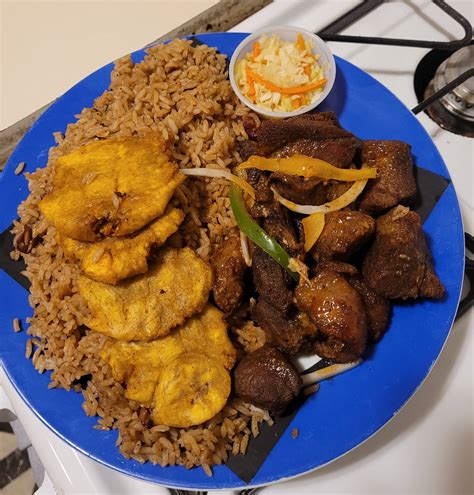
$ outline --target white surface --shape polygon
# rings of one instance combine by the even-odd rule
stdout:
[[[473,417],[473,341],[474,319],[472,310],[455,325],[440,358],[426,382],[400,413],[381,431],[355,450],[324,468],[295,480],[265,488],[263,495],[285,494],[409,495],[434,494],[466,495],[474,492]],[[118,475],[77,453],[52,434],[24,407],[16,394],[12,394],[11,400],[25,426],[37,440],[33,442],[56,485],[67,493],[136,494],[162,492],[159,488]],[[454,23],[428,1],[428,0],[384,5],[347,30],[352,34],[357,34],[447,39],[446,33],[460,34]],[[427,50],[412,48],[382,47],[336,43],[331,43],[334,52],[369,72],[389,88],[410,108],[417,103],[413,89],[413,71]],[[323,27],[353,6],[357,1],[279,0],[236,27],[233,31],[249,31],[272,24],[289,24],[315,31]],[[473,203],[473,141],[441,130],[424,114],[418,117],[436,143],[449,169],[459,196],[466,230],[474,234]],[[103,39],[94,49],[102,54],[117,44],[117,33],[106,34],[108,25],[97,22],[90,29],[92,34],[102,25]],[[452,5],[473,21],[473,3],[469,1],[449,0]],[[74,64],[88,63],[92,54],[81,48],[81,41],[76,39]],[[54,84],[63,84],[69,73],[54,73]],[[64,33],[60,30],[48,32],[48,37],[58,42]],[[41,105],[36,103],[24,111],[26,115]],[[44,60],[50,58],[50,51],[37,55]],[[24,32],[24,45],[34,42]],[[48,88],[40,86],[34,89],[44,95]],[[143,44],[156,37],[157,33],[143,40]],[[137,48],[130,45],[120,53]],[[421,321],[419,331],[425,331]]]
[[[230,30],[232,32],[250,32],[263,27],[275,25],[288,25],[297,26],[315,32],[323,28],[357,5],[361,3],[361,0],[274,0],[272,3],[249,18],[240,23]]]

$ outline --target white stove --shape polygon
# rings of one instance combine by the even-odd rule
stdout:
[[[356,449],[325,467],[293,480],[265,487],[262,492],[266,495],[289,494],[448,494],[474,493],[473,466],[474,419],[473,402],[473,314],[472,309],[455,323],[445,348],[432,372],[420,389],[404,408],[385,428]],[[146,483],[117,473],[80,454],[47,429],[24,404],[0,368],[0,410],[9,409],[17,415],[46,471],[44,478],[37,480],[40,487],[36,494],[164,494],[170,492],[166,488]],[[386,3],[369,13],[341,34],[448,41],[462,36],[461,28],[429,0]],[[331,42],[330,46],[335,54],[344,58],[372,75],[392,91],[409,109],[418,104],[413,85],[414,70],[429,49]],[[433,139],[449,170],[460,202],[465,231],[474,234],[474,140],[444,130],[422,112],[416,116]],[[289,24],[317,32],[361,2],[346,0],[277,0],[231,30],[245,33],[268,25]],[[472,23],[474,19],[474,3],[469,0],[448,0],[449,4],[462,14]],[[230,495],[232,491],[221,491]]]

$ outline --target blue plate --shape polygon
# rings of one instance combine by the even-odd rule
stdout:
[[[161,467],[123,459],[115,445],[117,431],[103,432],[92,429],[97,419],[86,417],[81,408],[82,398],[80,394],[57,389],[47,391],[48,373],[39,375],[24,357],[26,333],[14,334],[11,328],[13,317],[28,317],[33,313],[28,304],[28,292],[0,269],[0,332],[1,358],[7,373],[18,392],[39,418],[65,441],[86,455],[118,471],[148,481],[176,487],[203,489],[232,488],[265,484],[304,473],[317,468],[348,452],[384,426],[415,392],[432,368],[448,336],[457,308],[462,283],[464,251],[462,223],[457,198],[450,181],[423,225],[433,256],[435,268],[448,294],[441,302],[423,301],[413,304],[395,305],[389,330],[364,363],[350,372],[322,384],[319,392],[307,399],[248,484],[226,466],[215,466],[213,478],[206,477],[202,469],[187,470],[181,467]],[[335,110],[343,126],[363,139],[399,139],[411,144],[416,164],[434,174],[442,180],[449,179],[449,174],[433,142],[412,113],[386,88],[366,73],[349,63],[336,57],[338,75],[334,89],[319,110]],[[19,162],[24,161],[29,171],[46,165],[48,149],[55,144],[52,135],[53,131],[65,131],[67,124],[75,120],[74,116],[94,101],[108,86],[113,64],[109,64],[84,79],[55,102],[39,119],[16,148],[0,178],[0,233],[8,228],[16,216],[17,205],[28,195],[27,182],[23,175],[15,176],[14,170]],[[199,40],[230,56],[235,48],[246,35],[235,33],[198,35]],[[299,429],[299,437],[293,440],[290,433],[295,426]],[[144,56],[143,50],[132,54],[135,62]]]

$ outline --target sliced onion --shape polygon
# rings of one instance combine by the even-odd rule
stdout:
[[[273,187],[272,190],[275,196],[276,200],[292,211],[303,214],[310,215],[316,213],[327,213],[339,210],[351,204],[361,193],[369,180],[365,179],[361,180],[355,181],[349,190],[334,200],[321,205],[313,206],[315,205],[303,205],[295,203],[282,197]]]
[[[252,260],[249,252],[248,243],[248,239],[246,235],[240,230],[240,238],[242,254],[245,262],[248,267],[252,267]]]
[[[312,384],[303,388],[303,394],[306,396],[316,393],[319,390],[320,386],[318,383],[314,383],[316,384]]]
[[[325,215],[322,213],[315,213],[306,217],[302,221],[305,239],[304,246],[305,252],[308,252],[318,240],[324,228],[325,224]]]
[[[310,373],[301,375],[303,381],[303,385],[305,386],[317,383],[323,380],[331,378],[354,368],[359,365],[362,361],[362,359],[357,359],[359,360],[353,362],[340,364],[335,364],[315,371]]]
[[[250,184],[240,177],[233,174],[227,170],[207,168],[190,168],[188,169],[182,169],[180,170],[184,175],[189,176],[195,176],[211,178],[219,178],[226,179],[238,185],[242,189],[246,192],[254,199],[255,197],[255,193],[253,188]]]
[[[308,266],[303,262],[296,258],[291,257],[289,260],[288,265],[288,269],[294,272],[299,274],[302,280],[309,284],[309,279],[308,275],[309,271]]]

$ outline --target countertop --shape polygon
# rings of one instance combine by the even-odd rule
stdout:
[[[144,0],[122,1],[113,0],[87,1],[0,0],[1,57],[0,62],[0,131],[53,100],[93,71],[123,55],[139,49],[215,4],[218,0]]]

